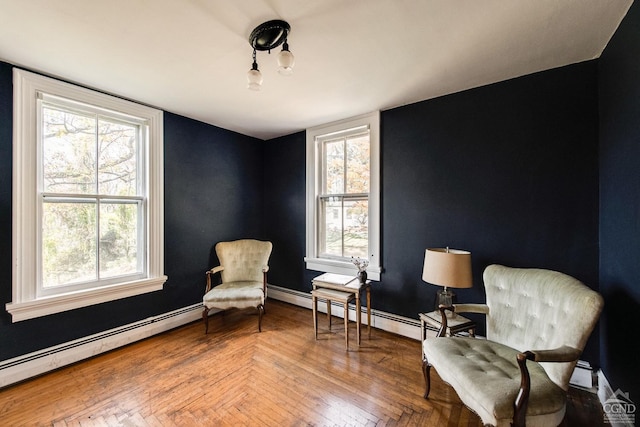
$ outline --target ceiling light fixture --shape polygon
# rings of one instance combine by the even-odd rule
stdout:
[[[256,27],[251,33],[249,37],[249,42],[253,49],[253,59],[252,68],[247,72],[248,89],[259,91],[261,87],[263,79],[257,63],[256,56],[256,51],[270,51],[280,45],[284,45],[278,56],[278,63],[279,67],[278,72],[282,75],[291,75],[293,71],[294,57],[290,51],[287,41],[288,35],[290,31],[290,25],[286,22],[282,20],[270,20]]]

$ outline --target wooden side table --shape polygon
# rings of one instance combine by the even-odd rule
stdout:
[[[327,315],[329,330],[331,332],[331,301],[342,302],[345,315],[344,320],[345,340],[346,350],[349,351],[349,345],[348,322],[349,318],[348,313],[348,304],[355,299],[355,294],[352,292],[346,292],[330,289],[315,289],[311,291],[312,297],[312,304],[315,340],[318,340],[318,326],[317,303],[318,298],[325,299],[327,306]]]
[[[320,288],[326,288],[351,293],[355,295],[355,301],[357,340],[359,346],[361,343],[361,302],[360,294],[364,289],[366,291],[367,311],[368,334],[370,339],[371,331],[371,282],[369,279],[364,283],[359,283],[356,277],[329,273],[325,273],[316,277],[312,281],[313,290]],[[348,316],[348,312],[345,312],[345,316]]]
[[[474,337],[476,325],[473,321],[459,314],[455,314],[455,317],[447,317],[447,329],[445,332],[445,336],[454,336],[459,334],[462,332],[467,332],[469,336]],[[441,314],[439,310],[426,313],[419,313],[419,317],[421,322],[421,342],[427,339],[427,330],[438,332],[442,326],[441,320]],[[422,355],[424,357],[424,351]]]

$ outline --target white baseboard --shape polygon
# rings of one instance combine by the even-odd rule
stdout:
[[[607,379],[602,370],[598,370],[597,372],[598,392],[597,392],[599,400],[602,404],[614,393]]]
[[[0,388],[34,377],[59,368],[135,342],[200,319],[202,311],[202,304],[195,304],[190,306],[89,336],[3,361],[0,361]],[[414,339],[420,339],[419,321],[372,309],[372,326]],[[276,286],[269,285],[268,294],[270,298],[311,309],[311,294]],[[332,310],[332,314],[340,317],[344,316],[342,305],[336,305]],[[349,309],[349,318],[355,321],[355,306],[351,305]],[[363,325],[367,324],[366,308],[363,307],[362,319]],[[326,312],[326,304],[319,304],[319,311]]]
[[[412,319],[373,309],[371,311],[371,326],[380,329],[410,338],[417,340],[421,340],[420,327],[420,322],[416,319]],[[312,301],[310,293],[298,291],[280,287],[273,285],[269,285],[268,290],[268,295],[270,299],[275,299],[312,310]],[[336,316],[344,318],[344,310],[342,304],[332,304],[331,313]],[[349,319],[355,321],[356,317],[355,305],[349,304]],[[367,325],[367,307],[362,307],[361,320],[363,325]],[[318,311],[326,314],[326,303],[318,304]]]
[[[19,382],[114,349],[149,337],[183,325],[201,318],[202,310],[201,303],[190,306],[96,334],[20,356],[0,362],[0,388]]]
[[[202,311],[202,304],[195,304],[190,306],[89,336],[3,361],[0,361],[0,388],[34,377],[59,368],[135,342],[200,319]],[[416,340],[420,340],[420,321],[373,309],[371,313],[371,326],[380,329]],[[269,298],[299,306],[311,310],[312,301],[310,293],[293,290],[269,284],[268,291]],[[598,397],[602,404],[612,396],[613,392],[603,373],[598,371]],[[344,318],[344,311],[342,305],[336,304],[332,306],[332,315]],[[355,321],[355,305],[349,305],[349,319]],[[366,307],[362,307],[362,325],[367,325]],[[319,304],[317,309],[326,314],[326,304]]]

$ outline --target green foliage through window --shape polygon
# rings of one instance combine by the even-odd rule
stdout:
[[[93,109],[52,102],[43,102],[41,108],[41,139],[42,161],[41,183],[42,219],[42,289],[98,281],[112,277],[141,273],[143,254],[140,224],[144,217],[143,183],[139,180],[143,128],[141,124],[124,120]]]

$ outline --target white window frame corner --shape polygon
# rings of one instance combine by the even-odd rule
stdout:
[[[150,292],[162,290],[167,279],[164,273],[164,232],[163,111],[17,68],[13,68],[13,165],[12,188],[12,301],[6,304],[5,309],[11,314],[12,322],[16,322]],[[45,297],[38,297],[36,290],[38,254],[37,230],[38,218],[37,183],[37,99],[40,92],[65,98],[143,118],[147,121],[148,131],[146,149],[147,162],[145,167],[147,191],[147,246],[146,250],[147,276],[143,279]]]
[[[318,257],[318,229],[317,225],[318,217],[317,195],[320,190],[319,172],[321,155],[316,139],[319,136],[365,126],[369,128],[370,146],[370,185],[368,202],[369,206],[368,218],[369,226],[369,264],[367,268],[368,278],[379,282],[382,273],[380,237],[381,232],[380,141],[380,111],[375,111],[370,113],[347,119],[307,129],[306,134],[306,185],[305,189],[306,205],[306,255],[304,259],[307,269],[317,271],[348,275],[354,275],[357,269],[353,263],[340,260],[335,260]]]

